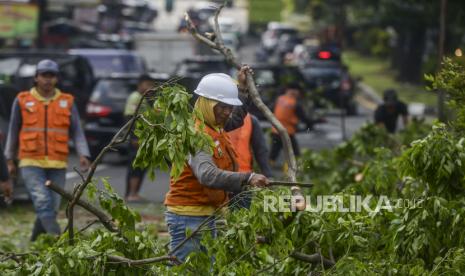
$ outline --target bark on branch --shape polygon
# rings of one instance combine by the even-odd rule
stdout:
[[[112,255],[107,256],[108,263],[118,263],[125,264],[129,266],[133,266],[144,265],[160,262],[167,261],[171,261],[179,264],[179,260],[174,256],[163,256],[151,258],[135,260],[120,256]]]
[[[120,232],[118,228],[110,217],[98,208],[92,204],[82,199],[77,200],[77,204],[96,216],[105,228],[112,232]],[[74,196],[69,192],[58,186],[49,181],[48,180],[45,184],[48,188],[61,195],[64,199],[71,200]]]
[[[335,264],[332,260],[327,259],[318,253],[312,254],[310,255],[299,252],[292,252],[290,256],[295,259],[313,264],[317,265],[322,264],[325,269],[329,268],[335,265]]]
[[[296,180],[297,165],[290,138],[286,130],[283,126],[276,118],[268,107],[263,102],[258,92],[252,75],[247,71],[247,85],[250,97],[255,105],[265,116],[277,130],[283,142],[285,155],[288,162],[289,168],[287,172],[288,177],[291,182],[295,182]],[[218,17],[224,7],[223,3],[217,10],[214,17],[214,31],[215,33],[211,40],[201,34],[199,34],[188,14],[186,12],[186,18],[190,32],[196,39],[210,47],[219,51],[225,58],[228,63],[234,66],[238,70],[242,67],[242,63],[233,55],[231,50],[224,45],[218,23]],[[295,198],[296,208],[299,210],[305,210],[305,199],[302,194],[300,188],[296,186],[291,187],[292,194]]]

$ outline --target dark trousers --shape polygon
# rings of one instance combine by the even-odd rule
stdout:
[[[279,135],[274,133],[271,134],[272,141],[271,143],[270,160],[275,161],[279,155],[280,152],[283,146],[283,144]],[[299,147],[294,135],[289,135],[295,156],[299,156],[300,152]]]
[[[132,143],[129,143],[128,148],[128,162],[127,166],[126,185],[126,191],[125,196],[127,197],[129,194],[129,182],[131,178],[139,178],[141,182],[142,181],[148,169],[134,168],[133,165],[132,165],[137,155],[138,147],[133,145]],[[140,189],[142,185],[140,185],[139,188]]]

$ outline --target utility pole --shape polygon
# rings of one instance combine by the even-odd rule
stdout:
[[[438,53],[438,64],[437,71],[439,72],[441,68],[441,65],[444,54],[445,31],[446,22],[446,18],[447,0],[441,0],[440,14],[439,21],[439,30]],[[445,122],[446,120],[445,107],[444,109],[445,96],[444,91],[440,90],[438,92],[438,118],[441,122]]]

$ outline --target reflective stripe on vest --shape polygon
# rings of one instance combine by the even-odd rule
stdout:
[[[232,144],[237,154],[237,161],[239,165],[239,172],[252,172],[252,164],[253,160],[251,146],[251,140],[253,128],[251,114],[246,114],[248,115],[244,118],[244,122],[243,126],[232,131],[228,132]]]
[[[290,135],[295,134],[296,130],[296,127],[298,123],[298,118],[295,112],[297,101],[295,98],[287,95],[283,95],[278,98],[275,106],[274,113],[276,117],[286,129]],[[277,129],[273,128],[272,132],[277,133]]]
[[[200,184],[189,165],[186,163],[183,171],[177,180],[171,178],[170,183],[170,189],[166,196],[164,204],[170,206],[212,206],[217,207],[219,206],[228,200],[227,194],[224,190],[218,189],[212,189]],[[215,147],[213,151],[213,160],[217,167],[223,170],[232,171],[237,171],[238,167],[236,160],[236,155],[228,136],[224,131],[217,132],[205,125],[205,132],[210,135],[215,143]]]
[[[74,99],[71,95],[62,92],[57,98],[52,100],[47,105],[32,95],[29,91],[25,91],[18,94],[18,101],[20,109],[22,123],[21,130],[19,134],[19,159],[31,159],[42,160],[47,156],[49,160],[66,161],[69,153],[68,143],[69,137],[69,129],[71,122],[71,112]]]

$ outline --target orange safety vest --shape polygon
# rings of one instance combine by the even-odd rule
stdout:
[[[232,131],[228,132],[232,144],[235,150],[238,154],[237,161],[239,165],[239,172],[252,172],[252,165],[253,159],[251,146],[251,140],[253,128],[251,114],[246,114],[248,115],[244,118],[244,122],[243,126]]]
[[[17,96],[22,118],[22,126],[19,135],[19,159],[33,159],[40,160],[46,157],[50,160],[66,161],[69,153],[68,144],[71,111],[74,99],[71,94],[62,93],[55,99],[46,104],[36,98],[28,91],[23,91]]]
[[[296,127],[299,121],[297,116],[295,112],[297,103],[297,99],[293,97],[287,95],[283,95],[278,98],[274,110],[274,114],[275,116],[287,130],[288,134],[292,135],[296,133]],[[278,133],[276,129],[272,128],[273,133]]]
[[[177,180],[171,179],[170,184],[170,189],[166,196],[164,204],[168,206],[209,206],[218,207],[229,199],[225,190],[209,188],[201,184],[196,177],[188,164],[186,164],[183,171]],[[238,166],[236,160],[236,154],[232,146],[228,136],[224,131],[218,132],[207,126],[205,126],[206,133],[210,135],[215,143],[215,147],[213,151],[213,160],[217,167],[223,170],[232,171],[237,171]]]

